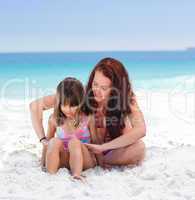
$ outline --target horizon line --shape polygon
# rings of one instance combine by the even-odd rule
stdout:
[[[147,49],[143,50],[125,50],[127,49],[121,50],[115,50],[117,49],[113,50],[59,50],[55,51],[51,50],[31,51],[0,51],[0,54],[15,53],[96,53],[101,52],[99,53],[104,52],[165,52],[182,51],[188,51],[193,48],[191,47],[185,47],[187,48],[177,49],[152,49],[154,50],[150,49],[146,50]],[[195,49],[194,46],[193,49]]]

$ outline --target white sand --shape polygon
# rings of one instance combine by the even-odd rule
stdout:
[[[87,183],[74,182],[70,180],[70,176],[67,169],[60,169],[56,175],[50,175],[41,171],[39,163],[41,147],[32,128],[28,108],[12,106],[6,107],[2,102],[0,109],[0,126],[1,130],[0,143],[0,199],[20,200],[35,199],[56,199],[95,199],[140,200],[195,200],[195,134],[194,105],[188,110],[188,105],[194,103],[193,97],[188,97],[188,104],[185,104],[185,98],[182,93],[171,95],[168,101],[168,93],[148,93],[142,91],[138,93],[138,99],[146,118],[147,126],[147,135],[144,140],[147,147],[147,151],[145,160],[141,166],[132,168],[115,168],[110,171],[97,167],[84,172],[87,177]],[[175,95],[183,96],[178,100]],[[46,112],[44,117],[47,118],[49,112]],[[46,128],[47,124],[46,118],[44,123]],[[19,103],[15,101],[15,105]]]

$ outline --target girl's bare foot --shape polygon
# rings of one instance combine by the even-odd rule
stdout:
[[[72,178],[78,180],[83,181],[81,182],[86,182],[86,178],[85,180],[86,176],[82,175],[80,175],[74,174],[76,175],[72,175]]]

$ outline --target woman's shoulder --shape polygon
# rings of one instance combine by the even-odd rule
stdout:
[[[131,104],[135,103],[136,99],[136,95],[133,91],[129,91],[128,96],[129,103]]]
[[[139,112],[141,111],[138,104],[137,97],[134,92],[129,92],[129,104],[132,112],[140,111]]]

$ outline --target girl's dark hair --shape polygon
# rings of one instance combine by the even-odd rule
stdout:
[[[75,106],[79,106],[77,113],[77,121],[75,125],[76,126],[78,126],[80,122],[79,119],[79,115],[83,108],[84,94],[84,90],[83,86],[81,82],[75,78],[71,77],[68,77],[66,78],[58,84],[56,91],[56,103],[54,107],[54,116],[56,120],[57,125],[59,126],[63,124],[65,119],[66,119],[66,115],[62,112],[61,107],[63,105],[68,105],[72,107]]]
[[[128,74],[125,68],[121,62],[115,59],[111,58],[104,58],[98,63],[97,64],[91,73],[86,89],[86,91],[85,110],[86,114],[95,113],[97,109],[97,103],[95,100],[94,95],[92,89],[92,85],[94,78],[96,72],[99,71],[103,73],[103,75],[110,79],[112,83],[112,87],[109,99],[107,104],[106,111],[106,126],[107,132],[108,132],[111,139],[113,139],[121,135],[122,134],[122,130],[125,126],[125,121],[124,121],[126,116],[131,113],[130,104],[131,102],[132,104],[134,94],[132,88],[131,84],[129,80]]]

